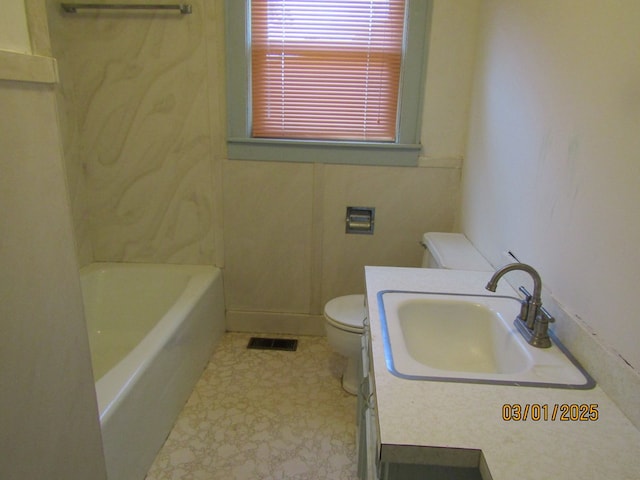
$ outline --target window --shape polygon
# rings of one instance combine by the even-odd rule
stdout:
[[[227,26],[228,158],[398,165],[415,165],[420,151],[419,138],[420,110],[423,86],[423,65],[426,55],[425,41],[431,4],[423,0],[228,0],[226,4]]]
[[[396,133],[398,94],[402,56],[404,21],[404,0],[353,1],[345,0],[338,3],[326,1],[253,0],[251,4],[251,37],[252,137],[327,140],[378,141],[395,141]]]

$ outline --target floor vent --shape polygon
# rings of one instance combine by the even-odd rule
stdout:
[[[251,337],[247,346],[248,349],[280,350],[289,351],[296,351],[297,347],[298,340],[294,339],[265,338]]]

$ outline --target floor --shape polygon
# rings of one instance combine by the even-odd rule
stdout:
[[[209,363],[147,475],[146,480],[287,479],[327,479],[356,480],[355,420],[356,398],[344,392],[340,385],[340,372],[345,360],[330,350],[325,337],[299,336],[297,352],[246,349],[251,334],[226,333],[214,352]]]

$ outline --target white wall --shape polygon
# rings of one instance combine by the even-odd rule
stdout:
[[[55,71],[52,60],[12,51],[14,44],[0,37],[0,478],[20,480],[43,479],[106,479],[97,408],[82,301],[56,114],[54,87]],[[0,31],[8,24],[25,24],[23,0],[11,0],[11,9],[1,11]],[[43,32],[37,32],[38,38],[47,38]],[[42,18],[44,10],[35,14]]]
[[[104,470],[95,396],[69,210],[66,198],[62,161],[56,135],[53,93],[45,88],[0,80],[0,196],[0,313],[0,469],[0,478],[23,480],[41,478],[77,479],[100,478]]]
[[[421,138],[425,156],[431,159],[463,158],[467,132],[470,93],[472,82],[473,66],[480,0],[435,0],[433,5],[423,110]]]
[[[637,300],[640,283],[640,170],[640,2],[633,0],[606,2],[599,0],[491,0],[483,1],[468,149],[463,174],[462,228],[495,266],[506,262],[501,252],[511,249],[523,261],[538,268],[548,291],[569,313],[589,326],[604,343],[612,347],[635,368],[640,370],[640,319]]]
[[[31,49],[25,11],[25,6],[23,0],[3,0],[1,7],[2,11],[0,17],[0,49],[14,52],[25,53],[30,53]]]

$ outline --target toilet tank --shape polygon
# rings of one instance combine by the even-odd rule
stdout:
[[[426,249],[423,256],[422,267],[429,268],[437,268],[463,270],[484,271],[493,272],[494,269],[485,258],[481,255],[463,233],[454,233],[429,232],[423,235],[422,243]]]

